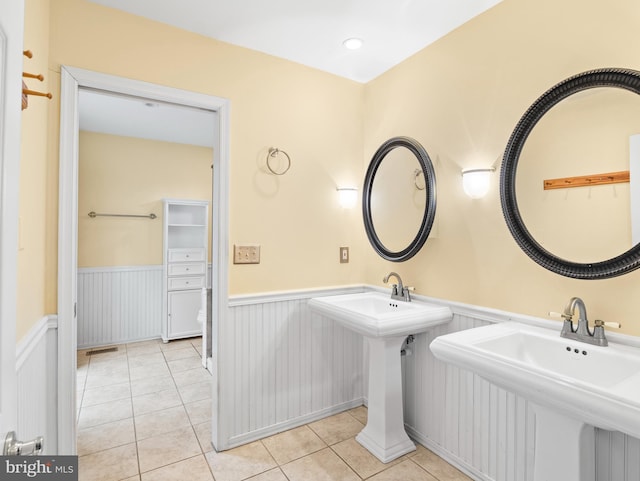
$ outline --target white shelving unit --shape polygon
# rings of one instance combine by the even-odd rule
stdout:
[[[206,287],[208,234],[208,201],[173,199],[163,199],[164,208],[163,227],[163,310],[162,337],[164,342],[175,339],[198,336],[202,334],[202,326],[198,321],[198,313],[201,307],[201,296],[202,288]]]

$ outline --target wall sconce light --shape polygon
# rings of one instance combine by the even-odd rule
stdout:
[[[339,197],[339,202],[342,208],[351,208],[355,206],[357,201],[358,193],[356,188],[337,188],[338,193]]]
[[[493,168],[480,168],[476,169],[467,169],[462,171],[462,182],[464,191],[471,199],[476,199],[484,197],[489,192],[491,173],[496,170]]]

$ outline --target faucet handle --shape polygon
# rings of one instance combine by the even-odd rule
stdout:
[[[562,313],[551,311],[549,311],[548,314],[549,317],[567,320],[571,320],[572,318],[573,317]]]
[[[616,328],[618,329],[622,327],[620,323],[616,322],[599,320],[599,319],[594,321],[595,328],[596,327],[605,327]]]

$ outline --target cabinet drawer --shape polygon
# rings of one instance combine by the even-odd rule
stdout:
[[[199,263],[191,263],[169,264],[167,267],[168,276],[202,275],[205,274],[205,264],[201,262]]]
[[[200,261],[205,261],[205,249],[168,249],[168,262],[177,262]]]
[[[168,278],[168,289],[171,290],[200,289],[205,287],[205,280],[204,276],[195,276],[193,277],[176,277]]]

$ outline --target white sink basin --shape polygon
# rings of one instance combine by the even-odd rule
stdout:
[[[512,322],[507,322],[454,333],[439,337],[432,342],[430,347],[436,357],[474,372],[494,383],[536,402],[561,411],[601,428],[621,431],[635,437],[640,437],[640,349],[610,342],[608,347],[601,347],[562,338],[558,331]]]
[[[447,307],[443,307],[418,301],[406,302],[391,299],[389,294],[376,292],[360,293],[313,298],[309,300],[309,305],[312,310],[331,318],[341,323],[346,327],[368,337],[405,336],[422,332],[436,325],[448,322],[452,319],[452,311]]]
[[[434,326],[451,321],[453,312],[447,307],[442,307],[418,301],[407,302],[390,299],[390,293],[369,292],[363,293],[331,296],[309,299],[309,305],[312,310],[334,320],[348,328],[365,336],[369,346],[369,369],[368,414],[367,424],[355,439],[385,464],[417,448],[408,436],[404,428],[401,368],[401,346],[408,335],[421,333]]]
[[[557,479],[583,481],[596,479],[593,457],[595,442],[593,426],[608,430],[623,432],[636,438],[640,437],[640,349],[611,342],[608,347],[601,347],[560,337],[560,325],[557,331],[514,322],[506,322],[440,336],[431,343],[430,348],[437,358],[473,372],[493,383],[527,399],[536,413],[536,449],[534,480]]]

